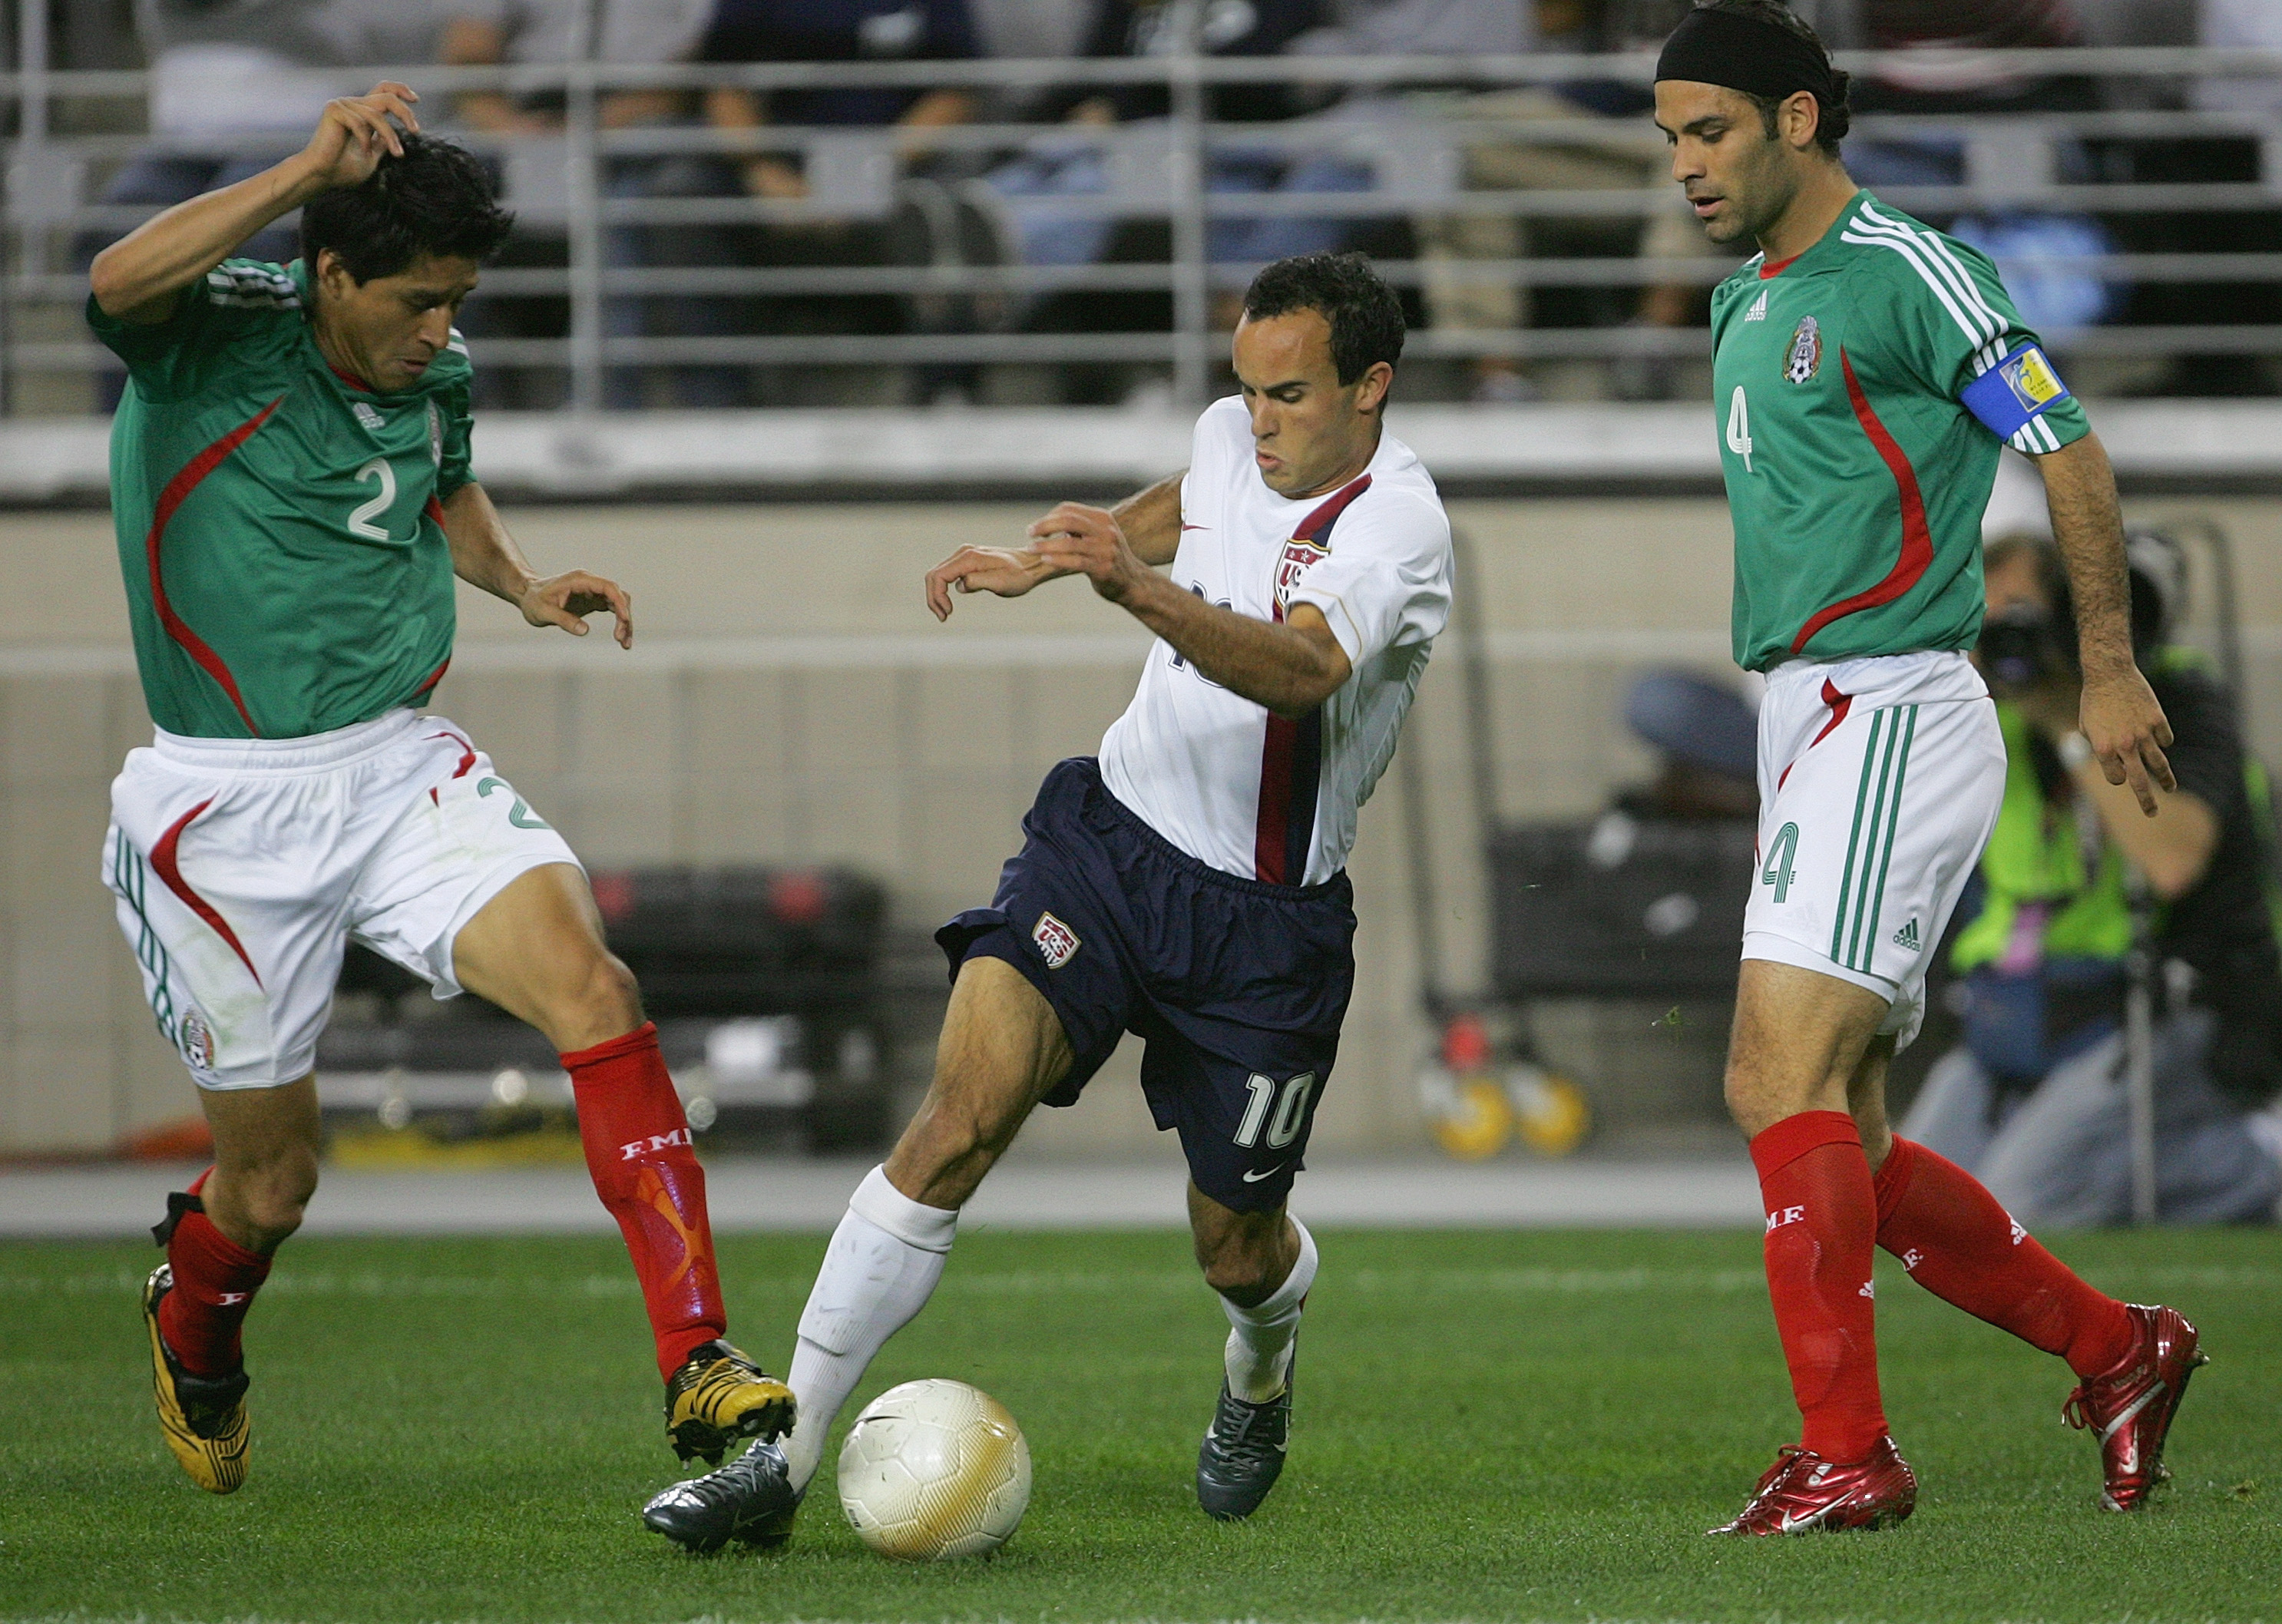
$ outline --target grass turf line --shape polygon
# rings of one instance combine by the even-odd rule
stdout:
[[[1008,1234],[965,1235],[934,1303],[881,1355],[858,1400],[913,1376],[956,1375],[1004,1400],[1028,1433],[1037,1475],[1028,1519],[997,1560],[917,1569],[873,1558],[843,1524],[825,1472],[786,1553],[690,1559],[639,1527],[638,1506],[675,1472],[638,1296],[616,1241],[595,1239],[301,1240],[288,1248],[249,1326],[255,1449],[248,1488],[217,1500],[183,1481],[156,1434],[134,1294],[154,1254],[128,1244],[0,1244],[0,1618],[498,1620],[1209,1619],[2192,1620],[2282,1618],[2282,1444],[2271,1397],[2282,1382],[2282,1236],[2264,1232],[2127,1233],[2068,1239],[2063,1254],[2110,1292],[2176,1303],[2200,1324],[2216,1362],[2198,1378],[2169,1449],[2178,1479],[2144,1517],[2100,1514],[2093,1445],[2058,1422],[2065,1367],[1918,1291],[1882,1254],[1879,1324],[1890,1416],[1923,1485],[1916,1518],[1896,1532],[1751,1542],[1706,1540],[1796,1426],[1750,1233],[1329,1232],[1306,1326],[1291,1466],[1250,1524],[1211,1524],[1192,1500],[1194,1448],[1213,1405],[1224,1323],[1176,1233]],[[734,1335],[780,1370],[823,1238],[734,1237],[721,1247]]]

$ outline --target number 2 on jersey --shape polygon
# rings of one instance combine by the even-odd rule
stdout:
[[[1747,473],[1753,472],[1750,460],[1753,448],[1745,388],[1739,384],[1733,392],[1726,431],[1727,447],[1743,460]]]
[[[386,457],[375,457],[358,468],[353,477],[358,483],[376,478],[379,487],[378,493],[350,513],[347,524],[350,533],[367,539],[387,542],[392,540],[384,526],[371,521],[386,514],[398,497],[397,481],[391,463]]]

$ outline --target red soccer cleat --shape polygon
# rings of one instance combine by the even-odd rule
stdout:
[[[1882,1437],[1864,1460],[1841,1466],[1798,1446],[1786,1446],[1759,1481],[1750,1501],[1734,1521],[1706,1532],[1712,1534],[1760,1536],[1888,1527],[1906,1519],[1915,1507],[1915,1477],[1890,1437]]]
[[[2132,1349],[2109,1371],[2079,1383],[2062,1407],[2062,1417],[2071,1426],[2096,1430],[2100,1446],[2105,1482],[2100,1504],[2111,1511],[2128,1511],[2144,1506],[2155,1486],[2171,1477],[2161,1458],[2168,1432],[2193,1372],[2208,1360],[2200,1350],[2197,1329],[2176,1310],[2163,1306],[2126,1305],[2136,1332]]]

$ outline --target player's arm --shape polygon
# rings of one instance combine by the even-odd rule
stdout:
[[[1051,563],[1035,545],[1021,548],[963,547],[928,574],[926,586],[928,604],[939,621],[951,617],[952,593],[988,592],[1005,597],[1021,596],[1043,581],[1076,571]],[[1119,502],[1108,511],[1122,529],[1133,553],[1145,565],[1160,566],[1172,563],[1177,551],[1182,527],[1180,493],[1184,473],[1169,477]],[[1043,539],[1061,530],[1064,511],[1091,513],[1097,510],[1066,502],[1028,527],[1031,536]]]
[[[532,626],[556,626],[582,637],[589,631],[584,617],[606,610],[615,615],[617,641],[629,649],[634,636],[630,594],[614,581],[580,570],[542,578],[531,566],[481,485],[470,479],[440,500],[443,524],[456,575],[466,582],[516,605]]]
[[[2120,509],[2111,465],[2097,436],[2088,432],[2059,449],[2035,456],[2045,484],[2054,536],[2068,572],[2079,641],[2079,663],[2083,679],[2080,727],[2108,784],[2129,787],[2146,817],[2158,812],[2154,787],[2174,791],[2177,782],[2163,750],[2174,739],[2162,709],[2134,661],[2130,629],[2130,596]]]
[[[105,315],[136,325],[156,325],[172,315],[179,291],[205,276],[252,234],[324,191],[360,184],[374,172],[383,154],[401,154],[398,124],[407,134],[419,129],[410,107],[418,96],[401,83],[384,82],[368,96],[329,101],[314,136],[303,151],[254,176],[167,209],[97,255],[90,268],[90,291]]]
[[[1303,717],[1343,685],[1352,672],[1349,658],[1321,611],[1310,603],[1294,604],[1285,624],[1273,624],[1220,608],[1176,585],[1139,556],[1126,540],[1116,517],[1108,511],[1065,503],[1048,517],[1054,527],[1036,543],[1038,555],[1059,573],[1084,573],[1099,594],[1126,610],[1193,664],[1201,675],[1286,718]]]

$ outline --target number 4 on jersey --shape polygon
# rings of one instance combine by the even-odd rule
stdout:
[[[1747,473],[1753,472],[1750,459],[1753,449],[1745,387],[1740,385],[1733,391],[1726,431],[1727,447],[1743,460]]]

